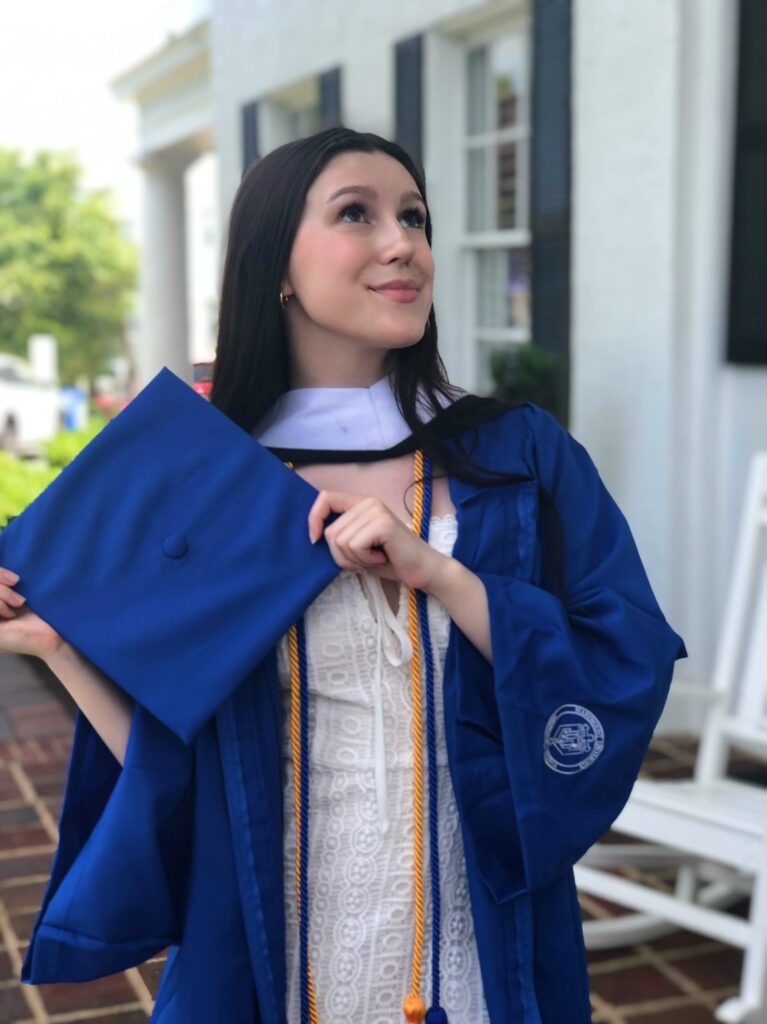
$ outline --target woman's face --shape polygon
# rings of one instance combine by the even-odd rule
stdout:
[[[286,311],[294,340],[330,344],[343,338],[354,340],[357,345],[377,349],[407,346],[421,340],[431,308],[434,264],[425,233],[426,208],[415,182],[400,162],[384,153],[348,152],[333,158],[310,187],[295,240],[283,289],[290,297]],[[405,282],[398,288],[384,287],[398,281]]]

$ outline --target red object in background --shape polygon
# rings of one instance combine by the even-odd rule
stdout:
[[[118,413],[127,405],[129,400],[123,396],[115,393],[105,392],[97,392],[91,398],[91,403],[96,410],[108,419],[110,419]]]
[[[208,399],[212,386],[213,362],[200,362],[193,364],[193,376],[192,387],[195,392]]]

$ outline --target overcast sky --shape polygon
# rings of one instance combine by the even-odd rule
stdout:
[[[0,60],[0,146],[22,149],[26,154],[41,148],[74,148],[85,170],[84,181],[87,187],[112,187],[118,194],[120,216],[135,221],[138,208],[138,173],[130,164],[136,148],[136,114],[131,104],[112,95],[108,82],[162,44],[169,32],[181,30],[207,10],[206,0],[129,0],[123,3],[104,0],[23,0],[0,7]]]

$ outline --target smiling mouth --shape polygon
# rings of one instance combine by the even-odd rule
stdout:
[[[407,303],[415,301],[419,294],[419,290],[411,288],[381,288],[379,289],[368,289],[374,293],[385,297],[393,301],[403,303]]]

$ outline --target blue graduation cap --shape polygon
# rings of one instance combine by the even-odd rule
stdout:
[[[340,570],[324,540],[311,544],[306,518],[318,491],[167,368],[163,368],[18,517],[0,531],[0,564],[20,575],[16,587],[32,609],[125,691],[187,743]]]

